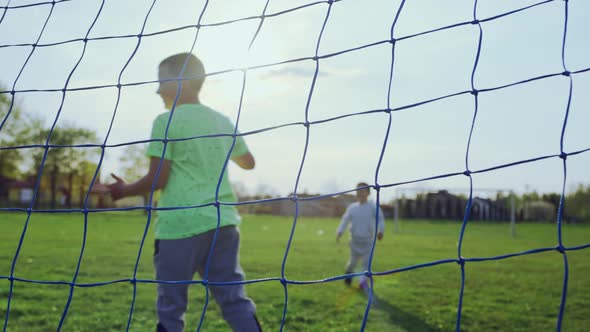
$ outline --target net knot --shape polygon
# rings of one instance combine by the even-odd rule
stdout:
[[[559,156],[559,158],[561,158],[563,160],[567,160],[567,158],[568,154],[564,152],[561,152]]]
[[[456,261],[456,263],[462,266],[466,265],[465,264],[465,260],[464,257],[460,256]]]
[[[287,281],[283,276],[280,280],[280,283],[284,286],[288,285],[287,284]]]
[[[390,44],[395,45],[396,43],[396,38],[392,37],[389,41]]]
[[[479,92],[477,89],[472,89],[474,90],[470,91],[470,95],[471,94],[475,96],[477,96]]]
[[[14,95],[15,93],[14,89],[13,91],[12,89],[10,92],[11,95]]]
[[[317,61],[319,60],[319,56],[315,55],[317,56],[314,56],[313,55],[312,60]]]
[[[557,251],[563,254],[566,252],[564,251],[566,251],[564,246],[562,245],[558,245],[556,248]]]
[[[31,48],[35,48],[38,46],[36,45],[38,44],[34,43],[30,45],[33,47]]]
[[[128,281],[133,285],[135,285],[137,283],[137,279],[135,278],[131,279]]]
[[[561,74],[564,76],[569,77],[571,74],[571,72],[566,70],[567,71],[563,71]]]
[[[200,282],[203,286],[207,287],[209,283],[208,280],[201,280],[201,282]]]
[[[477,19],[475,19],[472,21],[471,22],[472,25],[476,25],[480,23],[481,22]]]
[[[216,207],[220,207],[220,202],[218,201],[216,201],[212,204]]]
[[[33,210],[32,211],[32,207],[31,209],[30,207],[26,209],[27,213],[30,214],[31,214]]]
[[[85,43],[89,42],[88,41],[88,38],[84,38],[83,41]]]
[[[310,123],[311,122],[307,121],[303,123],[304,127],[309,128],[310,124]]]
[[[380,191],[381,187],[379,184],[376,184],[372,187],[378,192]]]
[[[121,89],[122,85],[119,83],[116,85],[117,89]]]
[[[470,170],[466,170],[462,173],[466,176],[470,176],[471,175],[471,171]]]
[[[87,215],[89,212],[88,208],[85,206],[83,209],[83,214]]]

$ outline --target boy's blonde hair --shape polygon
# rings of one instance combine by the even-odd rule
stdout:
[[[191,53],[180,53],[168,57],[161,61],[160,68],[165,66],[168,70],[168,73],[174,77],[179,77],[184,64],[186,60],[186,66],[183,73],[182,78],[184,78],[183,83],[189,82],[195,93],[199,93],[205,80],[205,72],[203,64],[196,56]]]

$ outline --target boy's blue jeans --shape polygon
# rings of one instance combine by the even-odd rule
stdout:
[[[157,280],[168,281],[183,281],[192,280],[196,272],[203,277],[215,230],[212,230],[189,238],[169,240],[156,240],[155,244],[154,263]],[[244,274],[239,262],[239,245],[240,237],[239,230],[234,226],[220,227],[209,264],[208,277],[208,282],[227,282],[244,280]],[[224,318],[234,331],[259,331],[259,326],[255,316],[255,306],[252,300],[247,297],[243,285],[234,285],[208,286],[213,296],[219,305]],[[157,308],[159,323],[167,332],[178,332],[183,331],[188,299],[188,284],[171,283],[173,284],[158,284]],[[201,314],[201,308],[197,308],[194,313]],[[198,284],[194,287],[204,287]]]

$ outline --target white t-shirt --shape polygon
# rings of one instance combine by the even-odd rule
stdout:
[[[337,234],[342,234],[350,223],[350,229],[352,240],[357,241],[372,241],[375,233],[375,228],[376,206],[375,202],[369,200],[363,204],[356,202],[349,205],[341,220],[341,222],[337,230]],[[384,219],[382,210],[379,208],[378,223],[378,232],[383,234],[384,228]]]

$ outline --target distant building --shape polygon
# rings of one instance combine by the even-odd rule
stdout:
[[[548,202],[542,201],[533,201],[531,202],[527,202],[523,209],[522,216],[524,220],[531,221],[545,221],[549,222],[557,220],[557,208],[552,204]]]
[[[320,195],[308,194],[298,194],[298,216],[315,217],[339,217],[344,213],[348,205],[356,200],[355,196],[346,194],[342,195],[319,198],[314,198]],[[291,216],[295,215],[296,202],[293,200],[282,200],[271,203],[271,214],[276,215]]]
[[[441,190],[435,193],[430,193],[419,195],[414,199],[401,198],[398,204],[400,210],[399,217],[409,219],[415,218],[432,219],[457,220],[462,220],[465,215],[467,203],[467,199],[463,197],[452,194],[445,190]],[[510,208],[505,201],[496,201],[486,198],[474,197],[471,202],[471,206],[469,218],[471,220],[493,221],[504,220],[509,220],[510,216]]]
[[[37,178],[34,176],[26,180],[20,180],[0,177],[0,205],[12,207],[28,207],[35,196],[35,208],[44,207],[50,205],[51,193],[48,184],[42,181],[37,189],[37,193],[34,195],[37,184]],[[107,186],[101,183],[98,177],[90,192],[88,203],[88,208],[106,208],[114,206]],[[83,187],[81,191],[76,197],[75,202],[69,201],[72,199],[72,195],[63,184],[57,188],[56,195],[57,208],[61,209],[66,208],[68,204],[72,204],[72,208],[79,208],[83,205],[87,191]],[[60,177],[59,182],[64,183],[64,177]]]
[[[356,195],[346,194],[317,198],[321,195],[315,194],[305,194],[298,194],[298,216],[311,217],[327,217],[340,218],[350,204],[356,202]],[[256,214],[267,214],[285,216],[294,216],[296,204],[294,200],[285,198],[267,202],[255,203],[250,203],[237,206],[241,213]],[[384,214],[385,218],[393,218],[394,214],[394,206],[389,204],[381,204],[381,208]],[[239,197],[239,201],[244,202],[250,202],[267,199],[273,199],[273,197],[267,196],[249,196],[247,197]]]
[[[345,211],[348,205],[357,200],[354,195],[345,194],[336,196],[314,198],[321,195],[305,194],[298,194],[298,216],[313,217],[340,217]],[[286,216],[295,216],[296,202],[290,199],[282,199],[273,201],[260,203],[248,204],[239,206],[240,211],[244,213],[259,214],[266,214]],[[262,197],[252,196],[250,197],[240,197],[239,200],[243,202],[248,201],[254,201],[273,198],[271,197]]]
[[[30,181],[25,181],[6,178],[2,177],[0,180],[0,202],[4,202],[3,206],[4,205],[8,205],[8,203],[13,202],[20,206],[24,204],[30,203],[32,199],[34,191],[34,182]]]
[[[420,195],[415,199],[402,198],[398,205],[400,210],[399,215],[400,218],[413,218],[436,219],[455,219],[462,218],[465,212],[466,200],[462,197],[451,194],[447,190],[442,190],[435,193],[429,193],[425,195]]]

